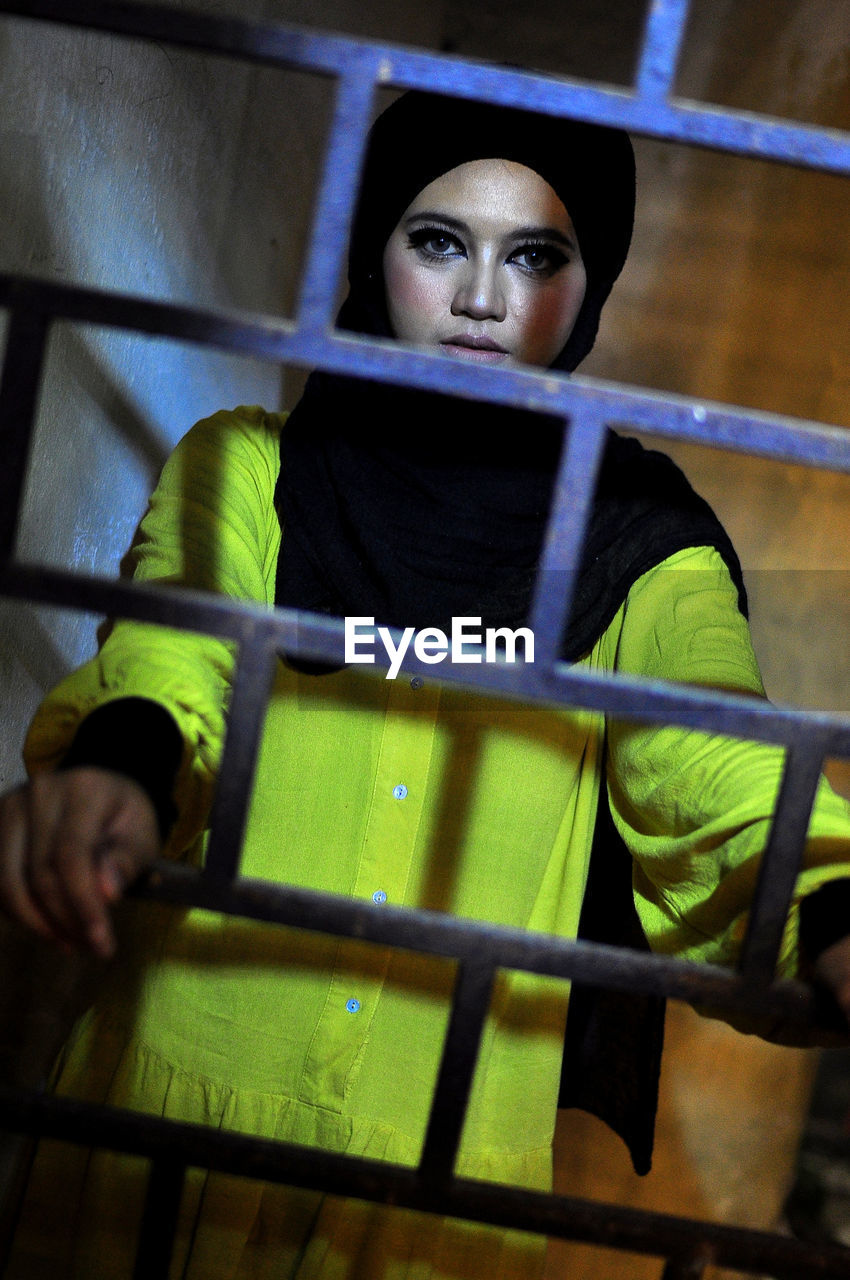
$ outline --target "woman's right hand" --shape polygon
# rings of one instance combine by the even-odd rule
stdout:
[[[161,843],[155,810],[144,789],[126,776],[95,767],[76,767],[61,772],[42,774],[0,798],[0,908],[7,916],[59,944],[109,958],[116,948],[110,908],[123,892],[159,854]]]

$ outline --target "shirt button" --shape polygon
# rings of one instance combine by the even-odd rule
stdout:
[[[392,793],[395,798],[400,800],[405,798],[408,794],[408,789],[405,784],[401,783],[395,786]]]
[[[423,685],[423,678],[418,675],[414,675],[410,680],[410,687],[414,690],[419,690]]]
[[[381,904],[387,901],[387,895],[385,891],[381,890],[376,890],[372,895],[372,900],[377,904]]]
[[[361,1007],[360,1001],[353,997],[347,1000],[346,1005],[347,1012],[354,1013],[359,1011]]]

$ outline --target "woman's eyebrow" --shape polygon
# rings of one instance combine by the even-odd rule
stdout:
[[[418,211],[405,219],[405,228],[420,221],[437,222],[461,234],[469,235],[472,231],[467,223],[459,219],[438,211]]]
[[[526,239],[532,239],[551,240],[575,252],[579,250],[574,238],[567,233],[555,227],[543,226],[526,226],[512,229],[510,235],[517,240]]]

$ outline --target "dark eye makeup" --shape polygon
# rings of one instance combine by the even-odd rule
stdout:
[[[458,254],[465,255],[464,247],[455,233],[446,228],[429,224],[412,229],[408,234],[408,242],[410,247],[416,250],[426,259],[435,260],[452,257]]]
[[[555,274],[570,261],[570,253],[547,238],[524,240],[506,256],[506,263],[515,265],[528,276],[539,279],[547,279]],[[408,246],[419,254],[426,261],[438,262],[466,256],[466,249],[456,230],[435,222],[430,222],[411,228],[408,232]]]
[[[526,242],[510,253],[508,260],[530,275],[542,278],[549,278],[569,262],[569,255],[551,242],[542,240]]]

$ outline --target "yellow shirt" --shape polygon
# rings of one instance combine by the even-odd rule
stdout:
[[[521,706],[426,682],[415,690],[403,672],[392,682],[350,668],[324,678],[301,675],[279,665],[265,726],[242,863],[243,874],[359,897],[374,904],[408,905],[574,937],[584,888],[601,773],[603,718],[589,711]],[[65,1091],[192,1120],[407,1163],[418,1159],[444,1032],[453,967],[446,961],[237,920],[141,905],[138,944],[126,947],[108,999],[83,1026],[61,1083]],[[635,858],[635,902],[653,948],[722,964],[734,960],[781,773],[781,751],[682,729],[611,725],[607,732],[612,813]],[[245,408],[216,414],[190,431],[167,464],[136,547],[136,578],[206,589],[273,605],[280,531],[273,503],[283,416]],[[132,622],[118,622],[98,657],[55,689],[37,716],[26,747],[30,768],[50,767],[62,757],[81,717],[110,698],[156,697],[175,717],[187,744],[177,790],[181,813],[168,852],[184,857],[203,828],[222,739],[231,647],[215,639]],[[483,1042],[461,1149],[459,1173],[545,1189],[548,1183],[568,984],[514,972],[500,975]],[[763,693],[736,590],[718,553],[699,547],[680,552],[641,578],[583,665]],[[850,874],[848,807],[824,785],[817,802],[798,896],[837,874]],[[794,920],[783,949],[783,969],[794,971]]]

